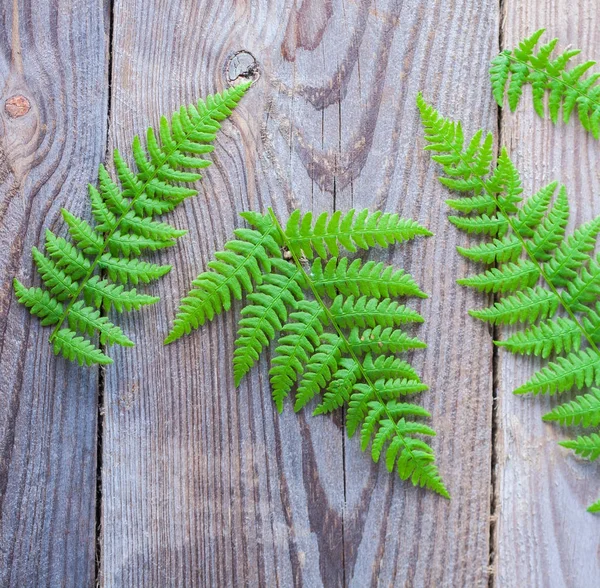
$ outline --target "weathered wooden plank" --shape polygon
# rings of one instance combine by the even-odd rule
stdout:
[[[499,422],[498,443],[498,476],[499,508],[498,513],[497,586],[581,587],[596,586],[600,577],[600,519],[585,512],[585,507],[600,495],[600,468],[575,458],[555,443],[567,435],[559,427],[541,422],[541,417],[558,399],[513,397],[512,390],[529,378],[540,362],[500,352],[498,368]],[[532,109],[531,91],[528,87],[516,114],[502,111],[501,137],[522,174],[525,190],[529,194],[554,179],[566,184],[571,203],[570,230],[600,213],[600,184],[596,170],[600,162],[600,144],[587,134],[575,120],[567,125],[553,126],[550,121],[539,119]],[[562,50],[570,44],[582,49],[586,58],[600,57],[600,19],[597,3],[592,0],[568,1],[564,0],[528,2],[519,0],[506,0],[504,4],[503,44],[510,48],[540,27],[547,27],[547,38],[559,37]]]
[[[84,369],[54,357],[47,342],[49,332],[16,301],[11,287],[14,275],[30,284],[34,279],[30,248],[42,245],[46,227],[64,233],[59,210],[64,205],[77,212],[88,209],[85,184],[92,179],[105,151],[107,104],[107,43],[104,5],[99,1],[20,2],[16,0],[0,5],[0,34],[2,49],[0,57],[0,245],[0,586],[83,586],[93,584],[95,534],[97,370]]]
[[[466,266],[452,250],[461,237],[447,224],[443,190],[436,184],[434,167],[422,149],[414,99],[419,88],[447,112],[465,118],[474,126],[494,127],[495,113],[485,75],[488,61],[497,50],[497,2],[466,0],[440,3],[274,2],[247,5],[205,2],[118,0],[114,9],[113,144],[125,148],[133,134],[158,121],[160,114],[226,85],[227,59],[241,49],[255,55],[262,75],[221,135],[199,197],[176,213],[178,225],[191,230],[180,246],[160,257],[176,268],[152,290],[164,299],[127,326],[138,342],[136,350],[117,351],[115,366],[106,371],[103,471],[102,579],[105,585],[370,585],[484,585],[487,581],[491,444],[491,339],[487,330],[464,315],[476,298],[453,283]],[[356,439],[345,442],[340,420],[293,414],[290,405],[278,416],[269,396],[265,362],[235,391],[230,364],[238,309],[170,347],[160,346],[179,298],[238,223],[237,211],[271,206],[283,217],[293,205],[317,210],[368,206],[397,210],[430,226],[438,236],[380,257],[407,267],[434,296],[421,307],[429,322],[419,332],[432,346],[414,357],[431,390],[422,400],[434,414],[439,462],[454,499],[449,502],[396,480],[358,451]]]
[[[343,143],[353,180],[337,197],[338,208],[359,205],[399,212],[404,216],[416,218],[435,233],[435,237],[395,249],[393,254],[380,256],[408,269],[431,297],[419,306],[426,321],[418,334],[430,345],[426,351],[413,354],[414,364],[431,390],[421,397],[438,434],[436,446],[440,467],[453,499],[449,502],[424,491],[415,490],[391,476],[380,466],[370,466],[352,438],[346,442],[345,566],[347,583],[353,586],[487,586],[488,558],[492,388],[491,340],[486,328],[467,317],[465,310],[474,304],[477,297],[454,283],[467,267],[454,248],[467,240],[447,222],[446,192],[436,179],[439,169],[426,152],[414,100],[418,90],[443,113],[466,122],[466,132],[483,126],[494,131],[496,115],[486,78],[487,61],[498,47],[498,3],[465,1],[432,3],[414,1],[365,7],[369,12],[367,30],[359,48],[357,70],[350,80],[346,98],[342,103],[342,129],[346,129]],[[363,154],[365,166],[357,168]]]

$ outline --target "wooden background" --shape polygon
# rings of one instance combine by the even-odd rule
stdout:
[[[468,132],[487,127],[511,150],[529,192],[555,177],[567,185],[578,224],[600,213],[600,145],[575,124],[555,128],[532,113],[529,92],[517,115],[498,111],[492,100],[486,69],[494,54],[542,26],[589,57],[600,56],[600,13],[595,0],[275,0],[252,2],[173,0],[3,0],[0,13],[0,586],[211,586],[594,587],[600,579],[600,521],[583,510],[598,495],[600,468],[571,458],[555,444],[560,431],[539,420],[548,407],[544,400],[515,398],[509,392],[532,372],[535,363],[493,351],[489,329],[465,314],[482,299],[454,283],[469,267],[453,250],[466,239],[446,221],[445,195],[423,143],[414,103],[418,89],[445,114],[462,119]],[[235,312],[165,349],[161,343],[181,294],[238,223],[238,212],[271,206],[283,217],[292,207],[320,210],[376,207],[418,219],[436,235],[378,255],[409,270],[431,297],[420,305],[427,322],[418,333],[430,346],[414,362],[431,389],[421,400],[433,415],[439,465],[453,498],[450,502],[402,482],[372,463],[344,433],[341,419],[295,415],[289,406],[278,416],[269,395],[265,362],[235,391],[230,368]],[[199,195],[174,213],[174,223],[191,231],[180,245],[159,257],[176,269],[150,289],[162,302],[121,321],[140,346],[112,352],[116,363],[103,371],[83,369],[51,356],[46,331],[14,300],[11,278],[32,279],[31,246],[41,244],[45,227],[64,232],[58,209],[63,206],[89,216],[85,187],[112,147],[128,150],[132,137],[181,104],[224,88],[247,66],[256,65],[258,80],[220,136]],[[15,95],[28,98],[29,112],[14,118],[3,105]]]

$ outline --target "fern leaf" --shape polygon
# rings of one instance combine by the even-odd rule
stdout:
[[[110,279],[114,282],[129,283],[138,284],[139,282],[148,283],[161,277],[171,270],[171,266],[167,265],[162,266],[147,262],[131,259],[115,257],[109,254],[105,254],[98,260],[98,266],[107,272]]]
[[[349,401],[352,390],[361,374],[360,368],[360,364],[352,358],[344,358],[339,362],[339,366],[327,388],[322,401],[314,410],[313,415],[327,414],[341,407]]]
[[[588,507],[587,511],[591,513],[596,513],[600,512],[600,500],[599,500]]]
[[[421,381],[415,369],[407,362],[392,355],[380,355],[373,358],[373,354],[366,354],[363,360],[363,370],[372,381],[383,379],[388,380],[403,379],[412,380],[417,382]]]
[[[557,182],[552,182],[528,198],[513,220],[514,232],[524,237],[529,238],[533,236],[545,217],[558,184]]]
[[[89,341],[75,332],[67,328],[63,328],[58,331],[53,341],[53,347],[55,355],[62,354],[67,360],[76,361],[81,365],[103,364],[104,365],[113,363],[112,359],[105,355],[101,350],[97,348]]]
[[[165,340],[165,345],[172,342],[202,325],[208,320],[212,320],[216,315],[231,308],[232,298],[240,300],[243,292],[252,292],[255,284],[262,284],[262,271],[270,273],[272,260],[281,258],[281,251],[270,230],[260,231],[248,229],[237,229],[234,234],[239,238],[226,243],[224,251],[216,253],[216,260],[209,263],[210,271],[202,273],[192,282],[193,288],[182,300],[171,331]]]
[[[389,327],[413,322],[420,323],[424,320],[422,316],[412,309],[388,298],[378,301],[377,299],[364,296],[356,299],[351,295],[345,299],[343,295],[338,295],[333,301],[330,310],[338,325],[343,328],[348,328],[353,326],[364,327],[389,326]]]
[[[143,306],[158,302],[160,298],[142,294],[138,294],[135,288],[126,291],[122,285],[111,284],[108,280],[101,280],[98,275],[89,279],[83,290],[83,294],[86,304],[90,304],[103,309],[107,312],[113,308],[118,312],[138,310]]]
[[[589,254],[595,247],[597,235],[600,231],[600,218],[596,218],[576,229],[574,233],[561,243],[554,256],[550,258],[545,266],[545,273],[549,280],[554,285],[564,287],[572,280],[577,277],[578,273],[584,265],[589,259]]]
[[[505,348],[513,353],[517,353],[540,356],[546,358],[553,353],[569,352],[573,350],[577,351],[580,346],[582,336],[580,327],[573,319],[556,318],[558,319],[544,321],[525,330],[516,333],[504,341],[495,341],[495,344]]]
[[[527,288],[512,295],[504,297],[489,308],[470,310],[469,315],[492,324],[513,324],[517,322],[527,322],[532,323],[539,319],[544,319],[552,316],[557,312],[560,301],[558,295],[537,285],[535,288]]]
[[[467,248],[457,246],[457,251],[465,257],[473,261],[489,264],[502,263],[509,261],[516,262],[523,250],[521,241],[511,234],[499,239],[494,239],[489,243],[485,243]]]
[[[550,363],[539,371],[526,383],[515,390],[514,394],[522,394],[531,392],[535,394],[542,393],[554,394],[558,392],[563,392],[574,388],[581,389],[595,384],[600,385],[600,355],[593,350],[585,350],[571,353],[564,357],[557,357],[555,362]]]
[[[588,436],[579,436],[574,440],[568,440],[560,442],[559,444],[564,447],[572,450],[578,455],[593,461],[600,457],[600,434],[593,433]]]
[[[348,343],[356,354],[361,355],[368,352],[375,353],[398,353],[407,351],[412,349],[425,348],[426,344],[415,337],[411,337],[402,330],[390,327],[384,328],[379,325],[371,329],[366,329],[361,331],[358,327],[354,327],[348,336]]]
[[[62,270],[51,260],[47,258],[34,246],[32,249],[32,256],[45,286],[58,300],[62,301],[75,295],[78,290],[78,284],[71,279],[69,275]]]
[[[85,306],[84,300],[80,300],[73,305],[68,316],[68,322],[69,326],[72,330],[82,332],[92,336],[96,333],[99,334],[101,344],[118,344],[122,346],[130,347],[134,344],[123,332],[120,328],[109,321],[107,317],[100,316],[100,312],[93,308]]]
[[[493,214],[496,209],[496,205],[493,198],[486,194],[478,194],[471,197],[465,197],[458,199],[449,199],[445,201],[448,206],[460,212],[467,214],[474,212],[481,214],[485,214],[489,215]]]
[[[340,337],[326,333],[321,336],[321,344],[316,349],[307,362],[306,367],[298,384],[295,400],[294,410],[298,411],[311,401],[329,382],[338,368],[339,362],[344,347],[344,342]],[[278,406],[280,411],[284,408],[281,402]]]
[[[531,255],[541,261],[547,261],[551,259],[555,250],[563,240],[569,215],[569,210],[567,197],[565,187],[561,186],[556,202],[549,212],[540,226],[533,236],[532,242]]]
[[[27,289],[20,281],[15,278],[13,282],[15,292],[19,302],[29,308],[32,314],[42,319],[41,324],[44,326],[54,325],[58,323],[62,315],[64,308],[62,304],[47,291],[40,288],[31,287]]]
[[[545,29],[540,29],[519,44],[515,50],[505,50],[491,62],[490,75],[494,96],[499,106],[503,106],[504,96],[508,95],[509,106],[512,111],[516,110],[525,84],[532,84],[534,109],[539,116],[544,117],[544,95],[548,93],[548,108],[549,116],[553,123],[558,123],[561,107],[564,123],[568,122],[573,112],[577,109],[578,118],[585,130],[591,133],[596,139],[600,138],[600,90],[597,82],[600,77],[598,73],[587,75],[588,70],[595,65],[595,61],[587,61],[569,68],[571,61],[581,51],[572,49],[556,54],[557,39],[538,47],[538,43]]]
[[[520,258],[516,263],[509,262],[498,268],[492,268],[480,274],[457,280],[459,284],[471,287],[483,292],[498,292],[517,291],[534,285],[539,278],[540,274],[538,266],[534,262]]]
[[[339,256],[340,246],[351,252],[372,247],[376,245],[384,247],[411,239],[417,236],[431,236],[430,232],[413,220],[400,218],[397,214],[375,212],[371,214],[366,208],[357,214],[353,208],[343,216],[339,210],[330,215],[322,213],[313,224],[311,211],[304,215],[298,210],[294,211],[289,218],[285,231],[286,241],[297,256],[305,255],[310,260],[316,254],[323,259],[327,258],[329,253],[333,256]]]
[[[339,294],[358,297],[362,295],[377,298],[386,298],[400,296],[413,296],[423,298],[428,297],[421,290],[412,277],[402,270],[397,270],[392,266],[386,266],[382,263],[368,261],[363,264],[361,260],[357,259],[349,263],[346,257],[340,258],[332,257],[323,267],[321,259],[317,258],[314,262],[311,269],[311,278],[319,294],[334,298]]]
[[[506,218],[502,216],[490,216],[484,214],[480,216],[463,217],[457,216],[449,216],[448,220],[458,228],[472,234],[482,234],[494,236],[502,236],[508,228],[508,222]]]
[[[298,376],[304,373],[305,367],[314,355],[315,350],[320,344],[320,337],[323,332],[324,313],[320,305],[316,301],[300,300],[297,306],[297,311],[290,314],[289,321],[281,329],[286,335],[279,337],[278,342],[269,372],[273,398],[280,413],[283,409],[283,401],[297,380]]]
[[[55,236],[51,231],[46,230],[46,251],[51,257],[58,268],[62,268],[74,280],[78,280],[89,272],[91,265],[87,258],[75,247],[63,238]]]
[[[239,323],[238,335],[235,342],[236,349],[234,353],[233,361],[235,385],[238,386],[242,378],[251,368],[258,359],[263,348],[267,346],[282,329],[288,318],[288,307],[296,308],[298,301],[304,299],[301,284],[302,277],[300,271],[283,260],[274,260],[273,265],[278,261],[277,268],[283,275],[273,273],[265,275],[261,284],[255,292],[251,293],[248,297],[249,302],[242,311],[242,318]]]
[[[201,175],[183,168],[204,168],[210,162],[194,155],[210,152],[211,148],[207,143],[213,140],[222,120],[229,116],[250,85],[244,84],[175,112],[170,121],[163,117],[160,126],[160,142],[151,128],[147,134],[148,140],[147,151],[137,136],[133,142],[133,159],[136,165],[132,168],[118,150],[113,157],[116,181],[102,164],[98,173],[98,187],[88,186],[93,222],[89,222],[63,209],[62,216],[68,228],[70,241],[46,231],[46,256],[34,246],[32,254],[46,290],[26,289],[18,280],[14,282],[16,295],[46,325],[52,324],[54,328],[50,336],[55,352],[82,364],[111,363],[110,359],[80,334],[98,336],[101,344],[133,345],[120,329],[98,311],[138,309],[159,299],[129,290],[116,283],[147,283],[160,277],[170,270],[170,266],[161,266],[136,259],[145,251],[154,251],[174,245],[185,232],[152,217],[171,211],[182,200],[197,193],[193,187],[180,185],[197,181]],[[106,279],[99,274],[100,269],[106,272]]]
[[[353,436],[355,432],[366,418],[369,412],[369,407],[373,408],[373,403],[377,403],[381,407],[380,418],[387,418],[389,411],[384,410],[380,400],[387,402],[393,402],[395,407],[397,397],[420,393],[427,390],[427,386],[419,381],[405,378],[389,379],[382,378],[367,384],[363,383],[356,384],[349,403],[346,423],[349,436]],[[363,451],[365,450],[373,431],[372,424],[374,423],[370,420],[361,431],[361,442]],[[393,415],[391,416],[402,416],[406,413]]]
[[[566,426],[573,426],[580,425],[584,427],[596,426],[600,425],[600,389],[596,388],[592,388],[590,393],[581,395],[572,401],[560,405],[556,407],[550,412],[544,415],[543,421],[554,421]]]

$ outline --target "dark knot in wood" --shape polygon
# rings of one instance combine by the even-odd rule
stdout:
[[[255,82],[260,76],[260,67],[258,62],[254,56],[249,52],[244,50],[240,50],[231,56],[228,60],[225,66],[225,74],[230,85],[235,85],[242,82],[249,81]]]
[[[5,105],[5,110],[8,115],[12,118],[17,118],[21,117],[25,115],[30,111],[31,107],[30,101],[26,97],[22,95],[14,95],[6,100]]]

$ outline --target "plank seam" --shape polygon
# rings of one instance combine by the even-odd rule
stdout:
[[[100,366],[99,371],[97,397],[96,461],[95,528],[95,559],[94,584],[98,587],[102,585],[102,518],[103,496],[102,489],[103,475],[103,443],[105,408],[105,368]],[[106,0],[106,16],[108,24],[108,45],[106,58],[107,62],[107,72],[106,76],[108,84],[107,107],[106,147],[105,160],[108,160],[110,140],[112,103],[113,69],[113,52],[114,13],[112,0]]]
[[[489,534],[488,583],[488,588],[495,588],[497,582],[496,573],[496,560],[497,556],[496,543],[497,539],[498,499],[498,481],[497,470],[499,458],[498,454],[499,426],[498,394],[499,384],[499,355],[497,346],[492,344],[492,401],[491,424],[491,457],[490,480],[490,501]],[[498,49],[502,50],[504,43],[504,21],[503,17],[505,0],[498,0]],[[500,156],[502,145],[502,109],[497,107],[497,130],[498,140],[496,144],[496,159]],[[499,340],[499,325],[493,325],[491,332],[493,340]],[[492,295],[492,302],[496,301],[498,295]]]

